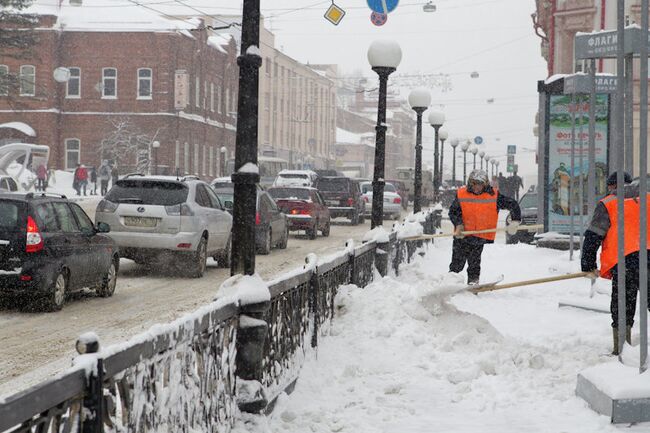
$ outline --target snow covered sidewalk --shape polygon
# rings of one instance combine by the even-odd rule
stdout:
[[[294,392],[280,397],[274,412],[268,419],[253,417],[235,427],[236,433],[247,432],[354,432],[358,433],[395,432],[411,433],[450,432],[520,433],[525,432],[648,432],[650,424],[612,426],[607,417],[596,415],[575,393],[577,373],[586,367],[610,361],[611,332],[609,315],[571,308],[558,308],[558,301],[565,297],[589,299],[589,280],[572,280],[482,294],[435,295],[438,287],[462,284],[465,277],[447,273],[451,252],[451,240],[438,242],[426,256],[405,267],[399,279],[388,277],[361,289],[351,286],[343,287],[337,299],[339,308],[329,336],[319,339],[318,352],[309,354]],[[578,271],[579,261],[568,262],[568,253],[520,245],[487,245],[483,255],[482,280],[487,281],[503,273],[507,282]],[[610,295],[598,293],[592,301],[607,305]]]

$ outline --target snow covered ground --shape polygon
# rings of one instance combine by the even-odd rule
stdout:
[[[577,373],[589,366],[612,361],[610,315],[572,308],[558,308],[558,301],[567,298],[589,300],[590,284],[585,278],[474,295],[466,292],[443,296],[437,294],[440,287],[452,288],[463,283],[453,274],[447,274],[451,251],[451,240],[441,240],[427,254],[405,269],[399,278],[387,277],[362,290],[351,285],[343,288],[337,299],[339,307],[329,336],[319,340],[318,352],[309,354],[293,394],[281,396],[274,412],[268,419],[253,417],[235,426],[236,433],[251,432],[353,432],[357,433],[396,432],[414,433],[447,432],[519,433],[525,432],[650,432],[650,424],[612,426],[607,417],[596,415],[575,393]],[[579,271],[579,261],[568,262],[568,253],[522,245],[486,245],[483,257],[482,281],[488,281],[503,273],[507,282]],[[607,308],[610,295],[597,292],[591,302]],[[599,292],[607,292],[608,282],[599,280]],[[632,343],[637,344],[639,331],[635,329]]]

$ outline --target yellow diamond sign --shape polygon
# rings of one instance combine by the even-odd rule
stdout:
[[[332,3],[326,12],[324,17],[334,25],[338,25],[341,21],[345,15],[345,11],[341,8],[333,3]]]

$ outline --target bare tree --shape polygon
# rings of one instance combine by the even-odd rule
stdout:
[[[111,128],[111,132],[102,142],[100,148],[100,154],[102,159],[113,159],[115,164],[119,167],[135,165],[136,171],[146,173],[150,172],[151,166],[150,156],[152,143],[156,140],[163,128],[159,128],[152,132],[145,132],[135,125],[129,117],[115,117],[108,120]]]
[[[38,42],[38,37],[34,28],[39,24],[38,15],[26,13],[23,11],[30,6],[32,0],[0,0],[0,59],[6,58],[21,59],[34,59],[34,53],[33,48]],[[20,87],[20,75],[15,73],[4,73],[4,71],[0,71],[0,94],[16,94],[16,90]]]

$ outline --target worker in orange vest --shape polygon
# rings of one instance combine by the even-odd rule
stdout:
[[[484,245],[495,241],[496,232],[464,236],[461,232],[496,229],[499,210],[506,209],[510,211],[512,221],[508,227],[508,233],[515,234],[521,219],[521,212],[517,201],[502,194],[490,185],[487,173],[482,170],[473,170],[469,175],[466,186],[458,189],[456,196],[449,209],[449,218],[455,228],[452,252],[452,259],[449,268],[450,272],[460,273],[468,263],[468,284],[479,284],[481,257]]]
[[[612,354],[618,355],[623,345],[619,343],[618,332],[618,283],[617,279],[618,245],[618,216],[616,191],[617,185],[617,175],[615,171],[607,178],[607,186],[609,194],[597,204],[589,226],[584,235],[581,264],[583,272],[592,272],[591,278],[595,280],[599,276],[612,280],[612,287],[610,307],[613,333],[613,349]],[[639,286],[639,246],[640,230],[639,195],[638,186],[627,185],[633,181],[629,173],[624,173],[625,189],[624,212],[624,227],[625,231],[624,246],[625,257],[626,325],[626,342],[631,343],[631,331],[634,321],[637,294]],[[596,259],[597,250],[602,245],[600,260],[600,272],[597,268]],[[650,215],[648,215],[646,224],[650,221]]]

